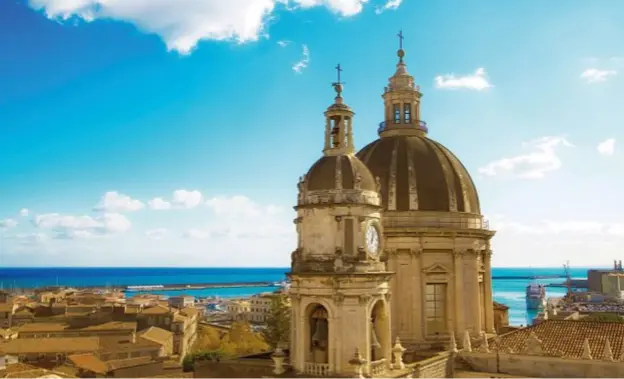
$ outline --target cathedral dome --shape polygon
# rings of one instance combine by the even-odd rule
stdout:
[[[424,133],[410,135],[384,136],[364,147],[357,155],[370,170],[374,176],[380,178],[380,192],[384,209],[390,211],[416,211],[461,212],[480,214],[480,208],[478,196],[475,186],[467,170],[454,154],[441,144],[428,138]]]
[[[314,163],[306,175],[307,189],[309,191],[334,190],[338,189],[353,190],[363,190],[376,191],[376,183],[373,176],[370,171],[363,162],[354,155],[339,155],[335,156],[323,156]]]

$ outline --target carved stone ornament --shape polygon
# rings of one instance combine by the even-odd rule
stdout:
[[[378,175],[375,179],[376,187],[376,191],[379,193],[381,193],[381,181],[379,176]]]
[[[371,299],[371,296],[366,294],[364,294],[359,296],[359,303],[360,305],[364,305],[368,303]]]
[[[345,298],[344,294],[340,293],[335,293],[332,297],[333,302],[337,305],[339,306],[343,304]]]
[[[337,222],[341,222],[342,220],[342,216],[335,216],[335,221]]]
[[[392,294],[390,293],[386,293],[385,296],[386,302],[390,303],[392,296]]]
[[[523,352],[527,355],[533,355],[540,356],[544,354],[544,352],[542,346],[542,341],[538,338],[534,332],[531,332],[526,341],[526,347]]]
[[[354,179],[354,189],[356,190],[360,190],[361,188],[361,184],[362,178],[360,174],[358,173],[357,173]]]

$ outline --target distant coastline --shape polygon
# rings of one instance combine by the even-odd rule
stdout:
[[[290,268],[208,268],[194,267],[190,268],[150,267],[29,267],[0,267],[0,287],[5,289],[18,288],[26,289],[53,285],[66,286],[113,287],[123,285],[160,285],[206,283],[277,282],[284,280]],[[505,304],[510,307],[510,322],[517,325],[526,324],[536,315],[526,310],[525,289],[531,280],[493,280],[494,300]],[[274,291],[275,287],[261,286],[262,287],[192,289],[181,291],[156,291],[164,295],[171,295],[183,293],[197,297],[221,296],[225,298],[247,296],[263,292]],[[563,273],[563,267],[540,268],[534,267],[493,267],[493,276],[559,275]],[[585,278],[588,268],[572,267],[570,273],[573,278]],[[564,296],[566,288],[548,287],[548,296]],[[546,279],[536,281],[543,284],[563,282],[563,279]]]

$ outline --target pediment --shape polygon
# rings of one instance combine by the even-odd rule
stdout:
[[[447,274],[450,272],[449,271],[447,267],[443,265],[438,263],[435,263],[423,269],[422,271],[427,274]]]

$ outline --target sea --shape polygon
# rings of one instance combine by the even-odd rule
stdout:
[[[142,285],[247,282],[277,282],[285,280],[288,268],[71,268],[67,267],[45,268],[0,268],[0,288],[9,289],[25,289],[46,286],[109,286]],[[509,307],[510,325],[529,325],[537,312],[527,310],[525,300],[525,287],[532,282],[541,284],[562,283],[565,278],[532,280],[526,279],[509,279],[493,280],[493,296],[495,301],[505,304]],[[274,291],[276,287],[246,287],[242,288],[218,288],[195,290],[171,291],[150,291],[168,296],[184,294],[199,297],[218,296],[224,298],[247,296],[268,291]],[[533,276],[564,275],[563,267],[553,268],[492,268],[493,276]],[[563,296],[567,290],[562,287],[547,287],[547,297]],[[588,268],[575,268],[570,269],[571,278],[586,278]]]

